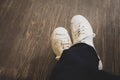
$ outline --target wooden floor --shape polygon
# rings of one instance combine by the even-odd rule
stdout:
[[[103,62],[104,66],[104,70],[111,72],[114,74],[116,74],[120,75],[120,0],[0,0],[0,80],[48,80],[49,77],[53,68],[56,63],[55,57],[51,48],[50,37],[51,34],[54,29],[59,26],[63,26],[67,29],[70,30],[70,21],[73,16],[77,14],[80,14],[86,17],[89,21],[93,27],[94,31],[96,34],[96,36],[94,40],[97,51],[101,58]]]

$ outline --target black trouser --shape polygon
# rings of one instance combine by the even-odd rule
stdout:
[[[86,44],[82,43],[77,43],[79,44],[76,44],[69,49],[68,50],[64,50],[62,55],[60,59],[57,63],[54,69],[50,78],[50,80],[120,80],[120,77],[110,74],[101,70],[98,70],[99,59],[94,48]]]

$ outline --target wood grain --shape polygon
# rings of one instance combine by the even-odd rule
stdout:
[[[96,49],[102,60],[104,65],[104,70],[120,75],[120,21],[120,0],[0,0],[0,79],[3,80],[48,80],[50,75],[53,68],[56,63],[55,57],[51,48],[50,37],[52,32],[56,27],[61,26],[65,27],[70,33],[70,21],[73,16],[77,14],[80,14],[86,17],[89,21],[93,27],[94,31],[96,34],[96,36],[94,40],[95,42]]]

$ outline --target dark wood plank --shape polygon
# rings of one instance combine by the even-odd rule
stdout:
[[[44,80],[48,79],[53,68],[56,63],[55,57],[51,48],[50,37],[51,34],[54,29],[59,26],[63,26],[64,27],[70,31],[70,20],[74,15],[79,14],[80,14],[86,17],[92,25],[96,35],[95,39],[94,39],[97,52],[100,55],[104,65],[104,70],[120,75],[120,43],[120,15],[119,17],[120,11],[120,1],[118,0],[0,0],[0,79],[5,80],[27,80],[25,79],[32,80]]]

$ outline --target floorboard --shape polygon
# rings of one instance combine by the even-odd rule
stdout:
[[[120,0],[0,0],[0,79],[3,80],[48,80],[49,77],[53,68],[57,61],[55,60],[55,56],[51,48],[50,37],[53,30],[57,27],[62,26],[66,28],[70,33],[70,21],[73,16],[77,14],[83,15],[84,16],[88,19],[92,26],[96,35],[95,39],[94,40],[96,48],[96,49],[102,60],[104,65],[104,70],[116,74],[120,75],[120,21]]]

